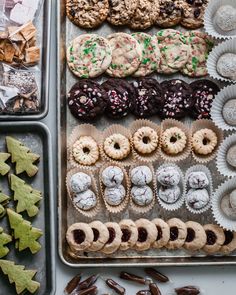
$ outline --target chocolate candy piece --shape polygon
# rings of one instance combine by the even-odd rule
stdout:
[[[126,280],[135,282],[141,284],[145,285],[146,284],[146,280],[143,278],[139,276],[125,272],[121,272],[120,274],[120,278]]]
[[[196,295],[200,294],[200,292],[199,288],[192,286],[187,286],[180,288],[176,288],[175,291],[177,295]]]
[[[79,292],[72,295],[94,295],[98,294],[98,290],[96,286],[92,286],[92,287],[82,290],[78,291]]]
[[[81,274],[76,275],[75,277],[73,277],[71,281],[69,281],[64,291],[64,293],[69,295],[69,293],[70,295],[75,288],[76,290],[76,288],[79,283],[81,279]]]
[[[136,295],[152,295],[152,293],[148,290],[141,290],[137,292]]]
[[[108,279],[105,281],[107,285],[108,286],[116,292],[117,294],[124,295],[126,291],[125,288],[124,288],[117,283],[113,280],[112,279]]]
[[[93,275],[89,277],[85,280],[80,283],[79,284],[77,288],[77,290],[84,290],[89,288],[97,281],[98,277],[98,275]]]
[[[152,295],[161,295],[161,292],[157,285],[155,283],[151,283],[149,286],[149,288],[151,292]]]
[[[160,282],[163,282],[164,283],[169,281],[169,278],[155,269],[153,268],[145,268],[145,270],[146,274],[147,274],[154,279]]]

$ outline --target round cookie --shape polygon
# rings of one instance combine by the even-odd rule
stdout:
[[[230,204],[232,207],[232,208],[236,210],[236,189],[234,190],[230,193]]]
[[[207,173],[205,173],[201,171],[194,171],[190,173],[189,172],[187,179],[187,184],[190,188],[195,189],[201,189],[206,188],[209,184],[209,180],[206,174]]]
[[[168,166],[157,170],[157,181],[162,185],[167,187],[171,186],[175,186],[179,184],[181,177],[180,173],[179,172],[176,168],[175,166]]]
[[[214,100],[216,95],[220,90],[218,86],[213,82],[209,80],[197,80],[199,81],[191,82],[190,86],[193,92],[192,93],[192,98],[194,102],[194,106],[191,109],[189,113],[192,118],[196,119],[210,119],[211,117],[210,113],[213,101]]]
[[[195,29],[199,28],[203,26],[205,10],[209,1],[210,0],[183,0],[185,6],[187,6],[184,9],[184,16],[181,22],[181,25],[188,29]]]
[[[215,14],[214,20],[216,24],[221,30],[225,32],[229,32],[236,29],[236,18],[235,9],[233,6],[229,5],[223,5],[219,7]]]
[[[204,208],[209,204],[210,198],[208,191],[205,189],[200,189],[194,190],[196,189],[190,189],[187,194],[186,197],[186,201],[190,208],[194,209],[195,210],[200,210]]]
[[[149,249],[156,239],[157,235],[157,229],[154,223],[150,222],[149,220],[141,218],[135,222],[138,232],[138,239],[134,247],[133,248],[138,251],[144,251]]]
[[[165,203],[169,204],[173,204],[179,200],[181,194],[181,190],[180,190],[179,186],[173,186],[167,187],[161,186],[159,190],[158,191],[158,197]]]
[[[106,188],[105,188],[104,192],[104,196],[107,203],[111,206],[116,206],[120,205],[123,201],[126,195],[126,191],[123,185],[120,185],[116,187]]]
[[[111,188],[116,187],[122,184],[124,177],[124,173],[120,167],[116,166],[108,166],[110,167],[106,167],[102,172],[101,177],[102,182],[106,187]]]
[[[132,84],[134,88],[134,93],[132,97],[131,98],[130,109],[131,111],[135,116],[143,118],[144,117],[149,117],[158,113],[161,108],[163,101],[162,90],[157,80],[150,78],[142,78],[138,79],[134,82]]]
[[[133,186],[131,190],[131,194],[132,200],[136,205],[143,207],[147,206],[152,203],[154,197],[152,189],[148,186],[146,185],[144,186],[140,186],[142,187],[137,186]]]
[[[141,62],[142,56],[142,51],[140,46],[136,39],[130,35],[125,33],[119,32],[121,33],[115,33],[108,36],[107,39],[110,45],[112,52],[112,59],[111,63],[106,72],[109,76],[121,78],[128,76],[133,74],[138,68]]]
[[[138,166],[134,168],[130,171],[130,176],[132,184],[136,185],[137,186],[144,186],[151,183],[150,182],[153,180],[153,177],[151,169],[147,166],[143,166]]]
[[[102,115],[107,105],[108,97],[106,91],[97,83],[91,80],[85,79],[86,80],[81,80],[74,85],[71,89],[68,95],[68,105],[70,110],[74,117],[81,120],[88,121],[93,120]]]
[[[110,65],[112,60],[112,53],[111,48],[108,41],[104,37],[94,34],[83,34],[73,40],[72,40],[67,50],[67,62],[70,69],[77,77],[82,78],[92,78],[97,77],[106,71]]]
[[[162,118],[172,118],[176,119],[183,118],[186,114],[186,112],[192,108],[193,104],[192,91],[190,86],[185,82],[179,79],[173,79],[171,80],[162,82],[161,85],[162,91],[163,89],[164,104],[162,108],[160,113]]]
[[[160,10],[160,12],[157,18],[155,23],[159,26],[165,28],[169,28],[179,24],[182,19],[182,16],[184,7],[182,2],[178,0],[159,0]]]
[[[120,221],[119,225],[121,229],[122,233],[121,242],[120,248],[119,249],[123,251],[127,250],[133,247],[136,243],[138,239],[138,232],[137,228],[135,224],[132,220],[126,219],[124,219]]]
[[[109,0],[109,13],[107,19],[107,21],[113,25],[117,26],[124,25],[128,24],[130,21],[130,19],[134,14],[138,4],[138,0],[118,0],[120,1],[114,0]]]
[[[226,159],[228,164],[234,168],[236,168],[236,144],[232,145],[234,146],[231,146],[227,152]]]
[[[232,80],[236,80],[236,54],[234,53],[226,53],[222,55],[221,55],[217,62],[216,69],[217,67],[217,71],[221,76]]]
[[[183,247],[187,250],[192,251],[196,251],[201,249],[205,246],[207,238],[206,233],[204,229],[201,224],[191,221],[189,221],[185,223],[187,228],[187,236]]]
[[[226,195],[222,197],[220,204],[221,209],[222,211],[226,216],[227,217],[232,220],[236,220],[236,208],[232,207],[230,200],[230,194],[226,194]]]
[[[115,160],[122,160],[128,156],[131,150],[130,143],[129,139],[123,135],[116,133],[118,134],[113,134],[105,139],[103,146],[106,155]]]
[[[203,247],[203,251],[204,251],[209,254],[213,254],[219,251],[223,245],[225,241],[225,235],[223,229],[217,225],[213,224],[206,224],[208,225],[204,225],[203,227],[206,233],[207,239],[206,245]]]
[[[204,155],[208,155],[212,153],[215,149],[217,145],[218,141],[217,135],[216,134],[213,130],[206,128],[205,129],[201,129],[195,132],[192,137],[192,145],[193,149],[196,154]]]
[[[105,90],[107,94],[108,98],[107,106],[105,110],[105,114],[109,117],[116,119],[119,119],[128,115],[129,111],[130,97],[133,93],[133,89],[131,85],[126,81],[121,79],[113,79],[111,78],[106,81],[101,85]]]
[[[165,152],[170,155],[176,155],[182,152],[184,149],[187,143],[187,138],[185,134],[180,128],[176,127],[172,127],[167,129],[162,133],[162,148],[164,151]]]
[[[70,226],[67,231],[66,236],[67,243],[68,243],[72,251],[83,251],[90,247],[94,239],[93,231],[89,225],[84,223],[75,223]]]
[[[138,0],[138,4],[133,16],[130,20],[129,24],[130,28],[137,30],[138,29],[144,30],[152,26],[158,16],[160,10],[159,9],[159,0]]]
[[[102,249],[108,240],[109,238],[109,232],[107,228],[102,222],[98,221],[94,221],[89,224],[93,232],[94,237],[93,241],[91,245],[87,250],[91,252],[96,252]]]
[[[226,255],[227,255],[236,250],[236,232],[233,232],[225,230],[224,229],[225,241],[222,247],[220,248],[220,252]]]
[[[86,191],[79,193],[75,194],[74,199],[73,197],[73,202],[75,206],[82,210],[88,211],[95,207],[97,203],[97,198],[94,192],[90,190],[86,190]]]
[[[70,186],[73,193],[79,193],[87,190],[91,185],[91,177],[88,175],[82,172],[78,172],[78,173],[73,174],[70,179]]]
[[[133,145],[135,150],[141,154],[146,154],[144,155],[150,154],[156,150],[158,146],[158,142],[159,138],[157,132],[153,129],[147,126],[145,126],[140,128],[134,133],[133,138]]]
[[[159,66],[157,70],[158,73],[168,74],[172,74],[178,72],[185,65],[188,60],[190,52],[189,44],[186,44],[186,40],[183,34],[177,30],[169,29],[165,29],[167,30],[162,30],[157,33],[156,37],[157,37],[160,50],[161,54],[161,58]]]
[[[231,126],[236,126],[236,99],[230,99],[224,104],[222,112],[223,117],[226,123],[230,125]]]
[[[157,218],[152,220],[152,223],[156,226],[158,234],[157,235],[156,239],[152,245],[153,248],[158,249],[165,247],[168,242],[170,238],[170,229],[168,224],[164,221],[161,219]]]
[[[92,2],[89,0],[66,0],[66,12],[68,17],[72,22],[80,27],[85,28],[94,28],[98,26],[103,23],[106,19],[108,14],[109,8],[109,1],[107,0],[93,0]]]
[[[121,244],[122,231],[121,230],[119,224],[118,224],[114,222],[108,222],[104,224],[107,228],[109,232],[109,238],[107,242],[101,250],[102,253],[107,254],[111,254],[117,251],[119,248]]]
[[[160,61],[160,51],[159,49],[157,40],[155,36],[152,36],[143,32],[136,32],[138,33],[133,33],[132,35],[138,42],[141,48],[142,52],[142,59],[138,69],[133,75],[135,77],[144,77],[156,71]]]
[[[179,249],[184,245],[187,235],[187,228],[186,224],[179,219],[177,218],[172,218],[167,221],[168,226],[169,224],[170,230],[170,239],[166,246],[166,248],[170,250]]]

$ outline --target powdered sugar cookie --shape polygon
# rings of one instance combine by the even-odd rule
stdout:
[[[142,56],[142,51],[140,46],[135,38],[125,33],[115,33],[108,36],[107,38],[109,42],[110,46],[112,50],[112,61],[106,73],[113,77],[125,77],[130,75],[134,73],[138,68],[141,62]]]

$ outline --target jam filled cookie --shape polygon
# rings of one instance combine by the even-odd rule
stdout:
[[[131,196],[134,203],[139,206],[142,207],[149,206],[147,205],[151,204],[154,198],[154,195],[152,190],[149,186],[145,185],[140,187],[136,186],[133,186],[131,190]]]
[[[97,83],[91,80],[84,79],[78,82],[72,87],[68,95],[68,105],[71,112],[75,118],[86,121],[93,120],[102,115],[104,111],[107,106],[108,98],[106,91]]]
[[[204,225],[203,227],[206,233],[207,239],[206,245],[203,247],[203,251],[204,251],[207,253],[211,254],[215,253],[219,251],[223,245],[225,241],[225,235],[223,229],[218,226],[219,225],[211,224],[206,224],[208,225]]]
[[[147,126],[146,126],[139,129],[134,133],[133,138],[133,142],[135,150],[141,154],[150,154],[156,150],[158,146],[158,136],[157,132],[153,129]]]
[[[141,78],[133,82],[134,92],[134,94],[131,99],[130,107],[131,111],[135,116],[140,117],[148,117],[157,114],[161,108],[161,107],[163,103],[162,90],[159,84],[155,79],[149,78]]]
[[[186,224],[179,219],[177,218],[173,218],[167,221],[167,223],[170,228],[170,239],[166,246],[166,248],[170,249],[171,250],[175,249],[179,249],[184,245],[187,235],[187,229]]]
[[[106,138],[103,145],[104,151],[109,158],[116,160],[122,160],[126,158],[130,153],[131,151],[130,142],[128,138],[121,134],[117,134],[119,133],[115,134],[114,134]]]
[[[84,223],[75,223],[68,228],[66,235],[66,239],[72,251],[81,251],[85,250],[90,247],[94,239],[93,231],[89,225]]]
[[[116,187],[122,184],[124,177],[124,173],[120,167],[114,166],[108,166],[110,167],[106,167],[102,172],[101,177],[102,182],[106,187],[111,188]]]
[[[201,249],[205,246],[207,237],[206,236],[205,230],[203,228],[199,223],[191,221],[189,221],[185,223],[187,228],[187,235],[184,246],[183,247],[187,250],[192,251],[196,251]]]
[[[96,142],[92,137],[88,136],[81,136],[73,145],[72,150],[72,154],[75,161],[81,165],[90,166],[94,164],[98,161],[99,157],[99,150],[98,146]]]
[[[136,185],[137,186],[142,186],[150,184],[153,179],[153,177],[151,169],[147,166],[138,166],[134,168],[130,171],[130,176],[132,184]]]
[[[224,229],[225,241],[223,245],[220,249],[220,252],[226,255],[231,253],[232,252],[236,250],[236,232],[233,232],[225,230]]]
[[[157,235],[157,229],[155,225],[151,222],[145,219],[140,219],[135,222],[135,223],[138,230],[138,239],[135,246],[134,247],[135,250],[139,251],[143,251],[148,250],[156,239]]]
[[[162,133],[162,148],[167,154],[172,155],[176,155],[182,152],[186,146],[187,142],[187,138],[185,134],[180,128],[176,127],[172,127],[167,129]]]
[[[109,1],[107,0],[93,0],[93,2],[92,2],[88,0],[67,0],[66,3],[66,12],[68,17],[72,22],[80,27],[85,28],[94,28],[102,24],[106,19],[108,14],[109,8]]]
[[[109,232],[107,228],[102,222],[98,221],[94,221],[89,224],[93,232],[94,237],[93,241],[91,245],[87,250],[93,252],[95,252],[101,250],[107,242],[109,238]]]
[[[107,228],[109,232],[109,238],[107,242],[103,248],[102,248],[101,252],[105,254],[111,254],[117,251],[119,248],[121,244],[122,231],[121,230],[119,224],[118,224],[114,222],[109,222],[105,223],[105,225]]]
[[[193,134],[192,144],[194,152],[197,154],[204,155],[208,155],[212,153],[216,147],[218,142],[217,136],[215,132],[213,130],[205,128],[205,129],[198,130],[198,131]]]
[[[156,239],[152,245],[153,248],[159,249],[163,247],[165,247],[168,242],[170,238],[170,229],[168,224],[161,219],[157,218],[155,219],[153,219],[152,222],[156,227],[158,232],[157,235]]]
[[[120,247],[119,249],[123,251],[127,250],[133,247],[136,243],[138,239],[138,231],[136,226],[134,222],[131,220],[125,219],[127,220],[121,220],[119,224],[120,227],[122,232],[121,243]]]

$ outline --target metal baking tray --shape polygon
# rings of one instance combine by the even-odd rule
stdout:
[[[55,276],[54,225],[53,201],[52,170],[51,136],[49,130],[44,124],[36,122],[26,123],[28,122],[18,122],[16,123],[0,123],[0,151],[6,151],[5,137],[8,135],[17,138],[28,146],[31,150],[40,155],[40,160],[38,164],[39,170],[36,176],[32,178],[27,177],[24,173],[19,176],[35,188],[41,191],[43,198],[40,203],[40,209],[39,214],[35,217],[30,219],[27,215],[23,214],[23,217],[31,221],[33,226],[39,228],[43,231],[43,235],[39,240],[42,246],[41,250],[36,254],[34,255],[27,249],[21,252],[14,250],[14,243],[9,244],[10,252],[4,259],[8,259],[14,261],[16,264],[25,265],[27,270],[28,269],[38,270],[35,279],[42,285],[37,293],[39,295],[53,295],[55,292]],[[7,276],[1,274],[1,283],[0,294],[4,295],[9,294],[15,294],[15,287],[9,283]],[[13,194],[9,191],[7,175],[0,178],[0,185],[4,193],[10,196]],[[9,234],[9,225],[6,217],[0,220],[0,226],[4,228]],[[14,204],[11,200],[9,207]],[[11,170],[12,174],[15,170]]]
[[[185,251],[151,250],[138,254],[134,251],[130,250],[124,253],[118,252],[107,258],[101,254],[87,253],[80,257],[73,255],[70,251],[65,239],[67,228],[72,224],[76,222],[90,222],[90,219],[85,218],[76,211],[67,195],[65,182],[67,170],[69,167],[67,159],[67,140],[70,135],[73,128],[81,123],[73,117],[68,109],[66,95],[69,90],[78,79],[69,71],[66,61],[66,47],[71,40],[80,34],[87,32],[72,24],[67,18],[65,14],[65,1],[61,0],[57,2],[58,47],[57,81],[58,107],[57,113],[58,115],[58,198],[58,225],[59,229],[58,233],[59,237],[58,244],[60,258],[64,264],[73,267],[95,267],[99,266],[108,267],[124,267],[155,265],[171,266],[214,265],[231,265],[236,264],[236,253],[231,254],[231,256],[210,256],[200,255],[193,256]],[[193,220],[204,223],[208,223],[214,222],[212,215],[207,213],[200,217],[190,213],[184,208],[173,213],[162,210],[159,206],[155,205],[154,209],[143,217],[150,219],[154,218],[158,216],[166,220],[172,217],[179,217],[185,221],[189,220]],[[119,221],[124,218],[130,218],[134,220],[142,217],[127,210],[123,213],[116,215],[109,214],[104,208],[95,218],[102,221]],[[104,116],[98,120],[95,124],[98,129],[102,130],[111,124],[116,123],[128,126],[135,119],[131,114],[127,118],[115,121],[108,119]],[[95,33],[105,36],[114,31],[121,31],[130,32],[129,28],[124,28],[120,27],[116,28],[112,27],[107,24],[103,24],[100,28],[96,29]],[[212,172],[214,189],[225,179],[215,170],[215,161],[212,161],[208,166]],[[153,75],[159,81],[175,78],[179,78],[189,82],[194,80],[180,75],[167,76]],[[185,172],[189,166],[197,163],[190,157],[181,163],[181,167]],[[156,116],[150,119],[157,123],[161,122]],[[147,31],[154,34],[157,28],[152,28]],[[188,118],[184,121],[187,124],[191,123]],[[154,163],[156,167],[164,161]],[[103,75],[98,81],[103,81],[105,77]],[[94,32],[93,29],[88,32]]]
[[[39,84],[40,100],[40,110],[36,113],[32,113],[26,114],[28,113],[10,114],[0,114],[0,121],[7,121],[12,120],[17,121],[17,120],[21,121],[26,120],[38,120],[42,119],[46,116],[48,112],[49,102],[49,75],[50,43],[50,39],[51,17],[51,8],[52,0],[44,0],[42,10],[39,15],[36,23],[37,33],[37,41],[40,46],[41,50],[41,55],[40,62],[38,66],[40,70],[40,80]]]

